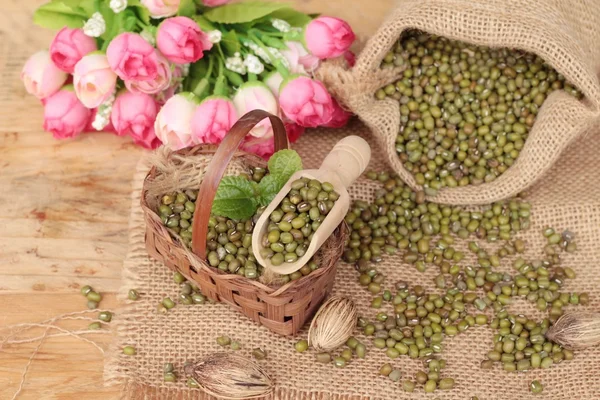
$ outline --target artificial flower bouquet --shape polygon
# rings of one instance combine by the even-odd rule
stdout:
[[[284,4],[252,1],[229,4],[227,0],[54,0],[35,10],[34,22],[46,28],[59,29],[48,50],[38,51],[28,59],[21,74],[26,90],[41,100],[44,107],[44,128],[58,139],[71,138],[87,130],[110,131],[120,136],[131,136],[134,142],[146,148],[155,148],[162,144],[176,150],[204,143],[218,144],[236,121],[248,111],[261,109],[280,116],[285,122],[290,141],[294,142],[308,126],[343,127],[350,116],[327,91],[326,87],[312,76],[323,59],[343,57],[350,66],[355,59],[349,49],[356,37],[347,22],[337,18],[303,14]],[[250,131],[243,145],[244,150],[268,158],[273,152],[273,130],[268,119]]]

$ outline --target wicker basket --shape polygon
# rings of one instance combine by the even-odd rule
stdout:
[[[141,204],[146,222],[146,247],[149,255],[197,284],[203,294],[213,300],[227,303],[253,320],[282,335],[292,335],[299,331],[316,310],[332,288],[338,260],[341,256],[347,235],[347,228],[343,222],[318,253],[316,259],[320,267],[308,275],[277,288],[271,288],[257,281],[233,274],[228,274],[209,266],[206,260],[206,238],[211,207],[219,183],[231,158],[240,158],[249,166],[266,168],[266,163],[262,158],[239,151],[239,146],[248,132],[260,121],[268,117],[274,129],[276,151],[288,147],[287,136],[282,121],[277,117],[261,110],[255,110],[242,117],[232,128],[218,147],[205,145],[179,151],[178,155],[188,156],[202,154],[213,156],[206,168],[196,202],[196,210],[193,223],[193,253],[180,242],[174,232],[164,226],[156,211],[150,207],[148,200],[148,189],[160,172],[155,166],[149,172],[144,182]]]

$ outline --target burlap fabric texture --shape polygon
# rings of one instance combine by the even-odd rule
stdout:
[[[398,0],[396,9],[369,40],[360,54],[354,68],[349,71],[337,61],[324,65],[317,73],[335,95],[367,124],[384,151],[383,156],[391,168],[395,171],[414,189],[421,189],[413,177],[403,166],[396,153],[395,142],[400,124],[399,103],[393,99],[375,100],[374,93],[378,88],[396,81],[402,69],[381,71],[379,67],[383,58],[404,31],[414,29],[482,46],[514,48],[534,53],[540,56],[583,92],[585,101],[578,101],[562,91],[553,92],[544,103],[522,151],[514,164],[496,180],[481,185],[442,189],[431,201],[447,204],[484,204],[513,196],[529,187],[549,169],[573,140],[587,132],[600,121],[600,85],[598,79],[600,69],[600,2],[596,0]]]
[[[126,307],[115,314],[116,335],[106,358],[105,379],[108,384],[124,384],[123,399],[209,399],[200,392],[184,387],[183,362],[223,349],[216,344],[216,336],[227,335],[243,344],[242,354],[249,355],[253,347],[261,347],[269,353],[267,359],[261,363],[276,382],[276,389],[270,399],[354,400],[363,399],[455,399],[466,400],[475,395],[482,399],[600,399],[600,347],[576,353],[574,361],[564,362],[549,369],[517,374],[505,372],[497,367],[489,372],[480,369],[479,364],[491,348],[493,331],[486,327],[473,328],[458,336],[444,340],[444,356],[448,365],[442,376],[456,378],[456,387],[451,391],[425,395],[421,386],[412,394],[405,394],[399,385],[378,374],[380,365],[389,362],[402,371],[402,379],[413,379],[417,370],[422,369],[421,363],[403,356],[391,361],[356,330],[357,338],[367,345],[368,352],[366,360],[355,359],[344,369],[316,363],[311,352],[297,354],[292,345],[300,338],[306,338],[308,326],[295,338],[286,338],[272,333],[223,304],[186,306],[177,306],[166,315],[155,313],[156,305],[166,296],[175,296],[179,291],[166,267],[149,259],[145,251],[143,218],[139,205],[141,183],[147,169],[141,164],[134,183],[130,229],[130,250],[124,264],[122,288],[119,295]],[[564,266],[571,266],[577,273],[577,278],[565,284],[564,291],[589,291],[591,302],[587,309],[600,309],[600,187],[597,183],[598,155],[600,151],[600,135],[592,134],[578,140],[543,179],[531,189],[527,198],[533,203],[532,227],[519,235],[527,241],[527,258],[540,256],[544,240],[540,232],[544,226],[575,231],[579,252],[565,256]],[[307,167],[317,167],[327,151],[343,136],[356,133],[364,136],[373,146],[372,168],[379,170],[385,167],[374,139],[362,124],[355,123],[342,130],[319,130],[308,132],[295,147],[300,152]],[[388,276],[385,286],[390,288],[399,279],[422,285],[429,291],[436,291],[433,281],[437,269],[432,265],[424,275],[401,261],[401,255],[385,258],[377,268]],[[372,319],[377,311],[370,308],[371,295],[357,283],[358,274],[351,265],[340,263],[333,293],[354,299],[359,307],[360,314]],[[350,189],[354,198],[369,199],[373,190],[372,182],[362,178]],[[162,369],[165,362],[173,362],[180,377],[178,383],[164,383]],[[529,303],[519,300],[508,309],[512,312],[522,312],[532,318],[541,316]],[[537,378],[545,385],[544,396],[531,396],[527,385]],[[137,288],[141,294],[140,300],[133,302],[126,300],[127,290]],[[123,355],[121,350],[124,345],[135,345],[138,354],[133,357]],[[462,265],[474,264],[474,258],[467,258]],[[513,268],[506,261],[502,269],[509,271]],[[482,242],[484,248],[493,248]],[[383,308],[390,314],[392,308]]]

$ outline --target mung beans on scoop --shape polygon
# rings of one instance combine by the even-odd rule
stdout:
[[[292,182],[290,191],[269,217],[270,221],[266,233],[263,237],[261,254],[264,258],[269,259],[274,266],[295,262],[305,254],[314,234],[333,207],[339,196],[331,183],[305,178],[301,178]],[[304,267],[308,272],[313,267],[309,264]]]
[[[207,234],[207,260],[210,265],[224,272],[241,275],[249,279],[257,279],[263,274],[264,268],[258,264],[252,250],[252,233],[256,222],[265,208],[259,208],[256,214],[250,219],[237,221],[224,217],[212,215],[209,220],[209,230]],[[162,196],[158,212],[163,224],[178,234],[186,246],[191,246],[192,234],[192,226],[198,190],[187,190],[166,194]],[[312,259],[306,266],[292,274],[282,276],[280,280],[282,283],[301,278],[319,267]],[[262,168],[253,168],[247,178],[259,183],[266,174],[266,170]]]
[[[539,110],[548,96],[555,90],[562,90],[578,98],[582,95],[558,73],[537,56],[516,50],[480,47],[411,30],[402,36],[392,50],[384,58],[381,68],[406,67],[397,81],[378,90],[375,94],[377,99],[392,98],[399,101],[401,122],[396,144],[397,153],[405,168],[414,175],[416,182],[424,187],[427,195],[434,195],[443,187],[456,187],[493,181],[510,167],[520,154]]]

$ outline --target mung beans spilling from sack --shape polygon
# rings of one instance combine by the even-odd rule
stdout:
[[[440,188],[473,185],[491,182],[511,167],[520,154],[540,109],[549,95],[556,90],[562,90],[579,99],[582,93],[566,82],[564,77],[535,55],[511,49],[495,49],[477,46],[415,31],[404,33],[392,50],[384,57],[381,68],[405,67],[396,81],[381,88],[375,93],[377,99],[393,98],[399,102],[400,125],[396,141],[396,151],[405,169],[413,174],[416,184],[423,186],[426,195],[435,196]]]
[[[262,256],[270,260],[273,265],[278,266],[284,263],[294,263],[305,254],[315,231],[316,231],[333,207],[339,196],[331,183],[301,177],[292,183],[290,192],[270,215],[267,232],[262,239]],[[310,273],[312,262],[303,267],[306,273]]]

